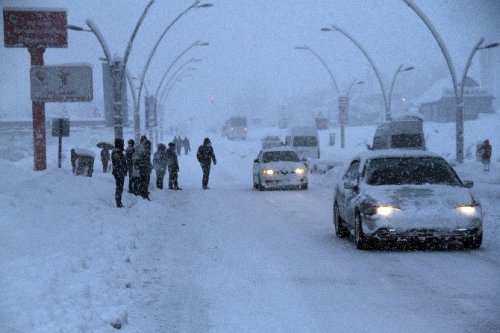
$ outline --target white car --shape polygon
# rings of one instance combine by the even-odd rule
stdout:
[[[333,220],[337,237],[346,237],[352,232],[357,249],[365,249],[377,244],[409,242],[416,243],[460,241],[465,248],[476,249],[481,246],[483,231],[483,219],[481,207],[470,192],[473,182],[461,180],[451,166],[439,155],[419,150],[392,150],[369,151],[352,159],[341,181],[336,185],[333,203]]]
[[[253,167],[253,180],[254,188],[262,191],[266,189],[279,188],[289,188],[308,189],[308,173],[306,159],[300,159],[296,152],[289,148],[272,148],[259,151],[258,157],[254,160]]]

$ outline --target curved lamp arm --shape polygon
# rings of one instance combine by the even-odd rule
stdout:
[[[133,32],[127,45],[126,52],[125,50],[123,61],[124,67],[126,67],[126,65],[132,46],[134,40],[137,34],[139,28],[146,15],[150,8],[153,4],[155,0],[150,0],[150,1],[145,7],[141,16],[136,24],[136,25]]]
[[[459,100],[462,101],[463,97],[465,81],[467,74],[469,68],[472,62],[472,60],[475,54],[480,47],[483,42],[484,42],[484,38],[480,38],[473,48],[469,56],[465,66],[460,84]]]
[[[369,62],[375,73],[379,83],[382,93],[386,110],[386,120],[390,120],[390,115],[388,105],[385,89],[382,80],[380,73],[375,63],[372,59],[367,52],[358,41],[357,41],[348,33],[344,30],[339,27],[340,26],[334,25],[332,23],[332,27],[334,30],[339,32],[352,41],[365,56]]]
[[[443,40],[431,22],[420,9],[420,8],[415,5],[411,0],[403,0],[422,20],[431,32],[433,36],[438,44],[445,58],[450,74],[452,78],[454,93],[458,103],[459,101],[459,97],[457,77],[453,63],[449,53],[445,45]]]
[[[112,60],[112,58],[111,53],[107,44],[102,34],[98,28],[93,22],[90,18],[85,21],[91,32],[95,35],[99,42],[102,48],[105,55],[106,60],[109,66],[111,64]]]

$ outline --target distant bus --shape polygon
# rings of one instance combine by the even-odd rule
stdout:
[[[228,139],[233,140],[238,139],[243,140],[247,140],[247,118],[242,116],[236,116],[230,118],[226,121],[224,126],[222,129],[222,135],[227,137]]]

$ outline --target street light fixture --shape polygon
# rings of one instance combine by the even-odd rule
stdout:
[[[169,66],[162,77],[158,85],[154,95],[156,99],[158,99],[160,90],[163,83],[168,74],[175,64],[190,50],[196,46],[207,46],[210,44],[207,42],[195,41],[178,54],[174,60]],[[201,60],[202,59],[191,58],[189,61],[181,66],[182,67],[186,66],[188,62],[200,62]],[[161,122],[161,126],[163,126],[162,120]],[[162,132],[162,127],[161,130]]]
[[[306,45],[301,46],[297,46],[293,49],[300,50],[305,50],[310,52],[322,63],[324,67],[328,72],[333,82],[338,99],[338,104],[339,114],[338,121],[340,126],[341,146],[342,149],[345,148],[345,125],[347,124],[348,120],[349,93],[351,89],[354,84],[363,84],[365,81],[360,81],[354,80],[351,84],[347,90],[345,95],[341,96],[337,83],[334,77],[332,72],[323,59],[312,49]]]
[[[155,0],[150,0],[144,9],[139,19],[136,24],[128,42],[123,58],[118,57],[112,58],[109,48],[100,31],[92,20],[88,19],[85,21],[89,29],[85,29],[81,27],[73,25],[67,25],[68,29],[76,31],[92,32],[96,37],[101,45],[107,62],[112,83],[113,91],[113,113],[114,137],[117,138],[123,139],[123,121],[122,92],[122,87],[123,87],[127,61],[134,41],[140,26],[150,8],[153,4]]]
[[[201,0],[197,0],[194,2],[179,14],[177,16],[165,29],[160,36],[150,52],[142,73],[140,77],[141,77],[138,94],[138,100],[135,106],[134,111],[134,131],[135,139],[139,141],[140,133],[140,115],[139,111],[140,105],[140,101],[143,83],[144,80],[151,61],[159,45],[163,38],[170,29],[178,20],[192,9],[195,8],[206,8],[214,6],[210,3],[200,4]]]
[[[443,40],[428,17],[423,13],[419,7],[414,4],[411,0],[403,0],[421,19],[430,31],[438,44],[447,64],[452,81],[456,104],[456,159],[457,163],[463,163],[464,159],[464,127],[463,114],[464,110],[463,97],[463,91],[466,77],[474,55],[478,50],[497,47],[499,43],[491,43],[481,48],[481,44],[484,42],[484,38],[480,38],[473,48],[469,56],[463,71],[462,80],[458,81],[455,67],[453,64],[451,57]]]
[[[415,69],[415,67],[413,66],[411,66],[403,68],[403,65],[400,65],[394,74],[391,82],[391,86],[389,91],[388,104],[389,111],[392,115],[391,108],[392,103],[392,99],[393,87],[394,89],[396,79],[399,73],[404,72],[410,71]]]
[[[381,89],[384,102],[385,110],[385,118],[387,121],[391,119],[390,109],[388,103],[385,90],[380,73],[375,63],[360,43],[352,36],[340,27],[336,25],[331,25],[331,28],[322,28],[321,31],[330,32],[334,31],[339,32],[352,41],[368,60],[371,66],[374,71],[379,83]]]

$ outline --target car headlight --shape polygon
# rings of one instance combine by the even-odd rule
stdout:
[[[377,206],[375,210],[376,214],[379,215],[386,217],[391,215],[400,210],[399,208],[392,206]]]
[[[474,205],[461,205],[455,208],[461,213],[467,216],[474,216],[477,212],[477,207]]]
[[[272,175],[274,174],[274,170],[270,169],[264,169],[262,172],[262,174],[267,175]]]
[[[305,169],[303,168],[296,168],[294,171],[295,173],[301,175],[305,173]]]

